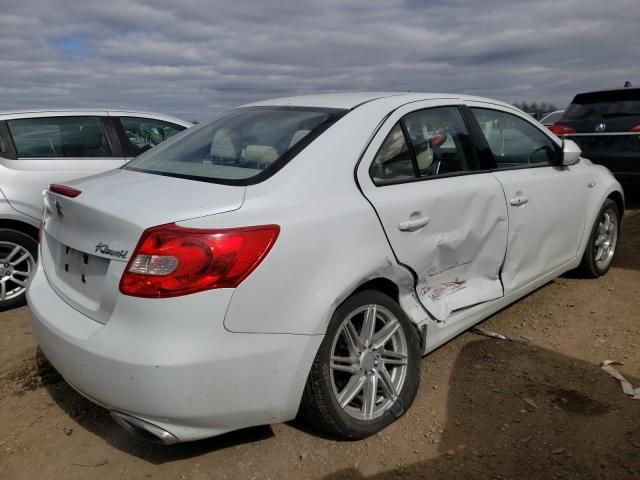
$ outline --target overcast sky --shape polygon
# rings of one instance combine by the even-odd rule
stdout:
[[[504,0],[445,0],[438,2],[415,0],[225,0],[162,0],[146,3],[121,0],[82,1],[26,0],[3,0],[0,15],[0,109],[35,107],[126,107],[174,114],[189,119],[207,119],[224,108],[260,99],[315,92],[354,90],[386,90],[467,93],[510,101],[551,101],[564,106],[577,91],[620,86],[627,80],[640,85],[640,5],[638,0],[548,0],[532,1]]]

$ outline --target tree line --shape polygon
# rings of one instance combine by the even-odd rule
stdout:
[[[522,102],[516,102],[512,104],[514,106],[528,113],[545,113],[554,111],[559,109],[555,104],[548,102],[540,102],[534,101],[530,102],[524,101]]]

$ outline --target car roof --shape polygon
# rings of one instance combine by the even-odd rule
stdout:
[[[637,93],[640,91],[640,87],[616,87],[614,88],[604,89],[588,91],[578,93],[576,96],[580,95],[584,95],[600,93],[625,92],[632,92]]]
[[[146,111],[119,109],[113,109],[107,108],[103,109],[97,108],[73,109],[35,109],[20,109],[0,111],[0,120],[7,120],[13,118],[28,118],[52,116],[83,115],[102,115],[107,114],[111,116],[131,116],[136,115],[170,122],[185,126],[191,126],[192,122],[186,121],[170,115],[163,114]]]
[[[495,104],[515,109],[512,105],[492,99],[467,95],[439,93],[395,92],[341,92],[339,93],[328,93],[287,97],[278,98],[256,102],[244,105],[242,107],[274,106],[311,107],[322,108],[353,109],[363,104],[383,99],[390,100],[395,100],[395,108],[407,103],[424,100],[449,99],[463,101],[477,101]]]
[[[552,111],[551,111],[545,114],[541,119],[541,121],[551,116],[564,113],[564,109],[560,109]]]

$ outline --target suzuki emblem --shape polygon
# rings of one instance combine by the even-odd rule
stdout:
[[[58,200],[55,201],[55,206],[58,216],[62,219],[64,215],[64,212],[62,207]]]

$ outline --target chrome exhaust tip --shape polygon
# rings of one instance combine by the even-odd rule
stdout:
[[[178,438],[169,432],[159,427],[148,422],[124,413],[116,411],[111,411],[110,413],[115,422],[129,432],[150,441],[164,445],[171,445],[179,442]]]

